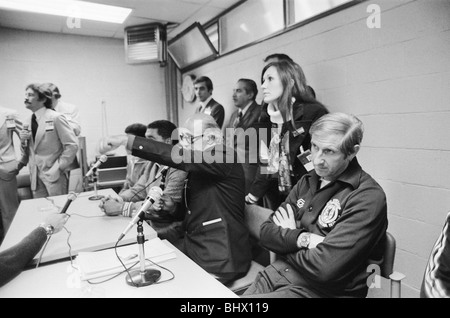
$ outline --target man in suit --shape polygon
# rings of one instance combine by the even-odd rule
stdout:
[[[34,115],[26,122],[30,123],[31,132],[23,130],[20,134],[22,141],[27,140],[27,145],[22,147],[23,155],[21,161],[23,165],[29,164],[31,183],[31,188],[34,198],[62,195],[68,193],[68,179],[67,172],[73,169],[74,160],[78,150],[78,144],[75,134],[66,117],[62,114],[57,112],[52,109],[52,95],[51,91],[40,84],[31,84],[26,87],[25,102],[26,108],[32,111]]]
[[[210,78],[204,76],[196,79],[194,83],[194,87],[196,96],[200,103],[199,107],[196,109],[196,113],[204,113],[213,117],[216,121],[219,127],[222,128],[224,121],[225,114],[224,107],[212,98],[213,84]]]
[[[261,109],[260,105],[256,103],[256,97],[258,93],[257,85],[253,80],[243,78],[239,79],[233,92],[233,100],[234,104],[237,109],[231,116],[229,121],[226,126],[226,136],[227,146],[235,149],[238,154],[238,158],[242,161],[246,182],[246,194],[250,190],[250,186],[253,180],[258,167],[257,163],[258,157],[256,146],[259,140],[251,138],[257,138],[257,132],[253,124],[257,123],[261,113]],[[249,140],[246,143],[246,136],[249,136]]]
[[[170,240],[173,244],[205,270],[221,282],[227,284],[246,274],[250,266],[251,260],[251,253],[249,239],[249,232],[244,219],[244,209],[245,181],[242,166],[235,160],[234,151],[228,151],[223,143],[222,132],[213,117],[205,114],[197,113],[188,118],[184,126],[178,130],[180,142],[174,146],[147,139],[127,135],[119,136],[111,136],[101,141],[99,149],[102,154],[125,145],[134,155],[185,171],[189,174],[185,184],[184,198],[183,202],[187,211],[177,239]]]
[[[16,177],[23,165],[17,160],[13,142],[13,134],[18,132],[21,124],[17,112],[11,109],[0,107],[0,214],[1,218],[0,227],[0,242],[1,242],[9,227],[14,217],[19,205],[19,200],[17,192],[17,182]]]

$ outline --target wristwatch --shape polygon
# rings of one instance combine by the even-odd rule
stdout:
[[[47,235],[49,236],[53,234],[54,232],[54,227],[52,225],[43,223],[39,225],[41,226],[39,227],[41,227],[45,230]]]
[[[303,248],[308,248],[308,247],[310,243],[310,233],[308,232],[304,232],[300,234],[300,247]]]

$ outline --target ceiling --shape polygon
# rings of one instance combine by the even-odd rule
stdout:
[[[134,9],[123,25],[118,24],[98,22],[82,20],[79,28],[74,27],[70,28],[67,22],[67,18],[48,15],[12,11],[0,10],[0,27],[4,27],[27,30],[91,36],[106,37],[123,39],[124,35],[124,28],[128,26],[138,25],[156,22],[167,24],[168,40],[173,38],[188,27],[195,22],[206,23],[237,3],[242,0],[93,0],[89,1],[103,4],[120,6]]]

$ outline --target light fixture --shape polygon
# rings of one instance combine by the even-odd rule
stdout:
[[[90,20],[122,24],[131,13],[132,9],[95,3],[83,1],[69,0],[0,0],[0,9],[38,13]]]

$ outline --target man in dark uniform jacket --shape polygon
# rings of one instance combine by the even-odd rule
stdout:
[[[386,230],[388,225],[386,196],[380,185],[362,169],[356,158],[363,136],[363,125],[355,116],[339,113],[321,116],[311,127],[311,153],[314,170],[303,176],[287,197],[286,201],[261,225],[261,245],[277,254],[277,260],[260,272],[254,282],[245,293],[244,297],[299,297],[303,298],[316,297],[366,297],[368,290],[367,279],[371,273],[367,270],[370,265],[379,265],[383,258]]]
[[[224,122],[225,112],[224,107],[212,98],[213,88],[213,84],[210,78],[203,76],[196,79],[194,83],[194,87],[196,96],[200,104],[195,113],[204,113],[213,117],[217,123],[220,128],[222,128]]]
[[[104,153],[123,145],[132,151],[133,155],[187,172],[188,176],[186,181],[184,194],[187,212],[177,239],[170,239],[171,243],[183,252],[209,273],[225,284],[245,275],[249,268],[251,261],[251,253],[249,239],[249,233],[244,220],[244,194],[245,180],[242,165],[236,162],[235,153],[222,144],[222,133],[216,122],[211,116],[199,113],[188,118],[184,127],[179,129],[180,144],[174,146],[132,136],[114,136],[106,138],[99,146],[100,152]]]

